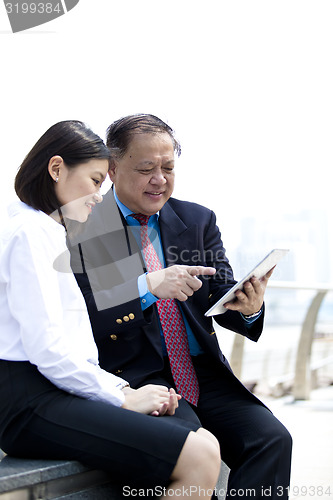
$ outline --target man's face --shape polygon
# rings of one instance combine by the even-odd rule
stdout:
[[[147,215],[152,215],[159,211],[170,197],[174,188],[174,149],[172,140],[168,133],[153,134],[147,133],[145,134],[136,134],[133,136],[126,153],[121,159],[115,160],[114,164],[109,173],[111,180],[115,184],[117,196],[122,203],[135,213],[141,213]]]

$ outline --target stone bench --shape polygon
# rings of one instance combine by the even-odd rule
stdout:
[[[19,459],[4,455],[0,449],[0,500],[47,500],[51,499],[60,500],[119,500],[125,498],[122,494],[122,487],[111,482],[107,473],[84,466],[77,461],[39,460]],[[223,500],[229,469],[222,463],[220,476],[217,488],[219,499]]]
[[[20,459],[7,456],[3,456],[0,462],[0,500],[46,500],[50,499],[65,500],[84,499],[97,500],[118,500],[122,498],[122,488],[112,483],[106,472],[91,469],[75,461],[39,460]]]

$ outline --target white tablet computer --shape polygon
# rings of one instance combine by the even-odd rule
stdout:
[[[205,316],[211,316],[224,313],[228,310],[224,306],[225,303],[233,300],[236,298],[235,293],[237,290],[242,289],[245,282],[250,280],[253,277],[260,279],[272,269],[284,256],[289,250],[285,249],[274,249],[260,262],[241,280],[236,284],[220,299],[205,313]]]

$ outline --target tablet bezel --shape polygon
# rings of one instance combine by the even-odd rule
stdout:
[[[228,310],[224,306],[225,302],[230,302],[236,298],[235,292],[240,289],[242,289],[245,282],[250,280],[253,277],[260,279],[272,269],[289,251],[288,249],[273,249],[245,276],[238,282],[222,297],[205,313],[205,316],[211,316],[224,313]]]

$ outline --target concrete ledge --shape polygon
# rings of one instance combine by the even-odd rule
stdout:
[[[0,500],[34,500],[65,499],[69,500],[76,499],[82,499],[104,500],[108,499],[115,500],[122,498],[121,492],[122,488],[110,482],[110,478],[106,472],[91,469],[75,461],[32,460],[26,459],[21,459],[5,456],[0,463]]]
[[[122,492],[122,487],[111,482],[108,474],[104,471],[94,470],[75,461],[39,460],[22,459],[5,456],[0,449],[0,500],[118,500],[123,499]],[[224,500],[229,469],[222,461],[219,480],[216,488],[220,500]]]

